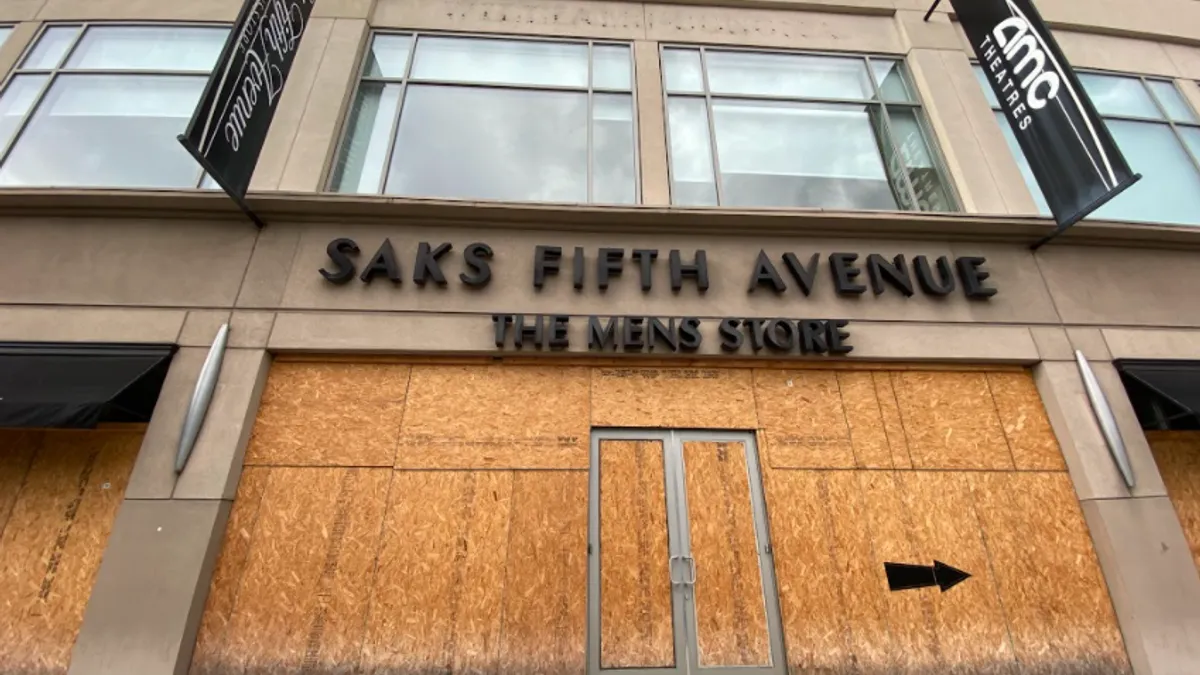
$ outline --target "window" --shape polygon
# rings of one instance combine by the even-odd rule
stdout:
[[[628,45],[593,42],[564,42],[411,34],[374,35],[331,182],[333,191],[352,193],[383,193],[415,197],[630,204],[638,201],[635,140],[632,61]]]
[[[66,186],[167,188],[196,187],[202,179],[202,170],[175,138],[184,131],[226,39],[226,27],[98,25],[86,26],[74,25],[48,27],[23,59],[0,98],[0,186]]]
[[[1139,182],[1096,211],[1088,218],[1200,225],[1200,121],[1171,81],[1083,72],[1078,74],[1080,81],[1133,170],[1144,175]],[[982,68],[975,66],[976,74],[1041,213],[1050,214],[1049,208],[1012,131],[1002,112]]]
[[[949,211],[957,208],[911,84],[901,62],[889,59],[753,52],[703,48],[665,47],[661,53],[666,90],[672,202],[680,205]]]
[[[12,30],[12,26],[0,26],[0,46],[2,46],[7,39]]]

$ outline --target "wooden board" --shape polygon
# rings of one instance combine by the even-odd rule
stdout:
[[[1014,469],[1014,462],[988,386],[986,375],[982,373],[952,373],[900,372],[892,375],[914,468],[923,469]]]
[[[1196,566],[1200,571],[1200,431],[1148,431],[1146,435],[1169,497],[1175,509],[1189,544]]]
[[[700,666],[738,666],[769,665],[771,661],[766,622],[766,611],[749,487],[745,444],[729,442],[685,442],[683,446],[692,553],[696,564],[695,605]]]
[[[912,469],[913,465],[906,432],[904,427],[891,372],[884,371],[871,373],[875,388],[876,400],[880,408],[881,424],[883,425],[892,457],[892,463],[895,469]]]
[[[592,425],[600,427],[632,427],[754,429],[758,424],[755,408],[751,371],[727,369],[655,368],[592,368]]]
[[[588,460],[589,416],[589,370],[541,366],[419,366],[414,366],[396,461],[397,468],[562,468],[587,469]]]
[[[46,431],[18,490],[0,540],[0,608],[4,608],[0,622],[0,672],[65,673],[91,589],[143,436],[139,431]]]
[[[407,365],[329,363],[275,363],[271,368],[256,421],[246,453],[246,465],[308,466],[393,466],[410,370]]]
[[[663,447],[660,441],[627,441],[605,440],[600,442],[600,659],[602,668],[663,667],[675,665]]]
[[[1014,373],[987,373],[986,378],[1017,469],[1056,471],[1066,469],[1064,460],[1033,378],[1028,372]]]
[[[38,430],[0,429],[0,542],[2,539],[5,527],[34,458],[41,445],[44,432]]]
[[[754,370],[754,389],[759,421],[767,444],[765,451],[772,466],[783,468],[849,468],[855,466],[850,430],[842,403],[837,373],[812,370]]]

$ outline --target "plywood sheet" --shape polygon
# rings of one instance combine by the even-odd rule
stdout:
[[[512,497],[513,473],[507,472],[396,471],[368,619],[369,632],[363,652],[363,672],[426,672],[493,673],[497,664]]]
[[[505,580],[504,620],[500,641],[499,673],[513,673],[523,675],[582,675],[585,671],[587,557],[587,511],[588,489],[586,472],[516,472],[514,480],[514,504],[509,541],[509,564]]]
[[[562,468],[587,469],[588,459],[589,413],[589,369],[566,367],[486,365],[470,366],[417,366],[413,368],[396,467],[401,468]]]
[[[246,465],[311,466],[393,466],[410,370],[410,366],[391,364],[318,363],[277,363],[272,366],[264,391],[259,412],[246,453]]]
[[[695,600],[699,662],[701,666],[742,666],[767,665],[771,663],[764,596],[749,487],[745,444],[737,442],[684,442],[683,448],[692,553],[696,564]]]
[[[1149,431],[1146,435],[1170,499],[1175,509],[1189,544],[1196,566],[1200,571],[1200,431]]]
[[[1017,469],[1024,470],[1065,470],[1065,463],[1035,383],[1030,373],[1025,371],[1014,373],[987,373],[986,378]]]
[[[912,468],[913,464],[893,382],[893,373],[888,371],[872,372],[872,377],[876,392],[876,399],[880,407],[881,421],[885,431],[892,457],[892,463],[895,468],[900,469]]]
[[[277,673],[319,670],[352,664],[362,642],[368,596],[391,470],[352,468],[274,468],[271,472],[261,503],[237,600],[225,635],[226,663],[240,663],[246,672]]]
[[[855,466],[854,452],[851,443],[850,429],[842,403],[837,373],[830,371],[798,370],[754,370],[754,387],[759,423],[764,432],[766,451],[771,466],[782,468],[849,468]]]
[[[751,370],[689,368],[594,368],[592,372],[592,422],[593,426],[740,429],[753,429],[759,426],[755,410]]]
[[[862,468],[893,468],[892,454],[881,407],[877,394],[872,373],[846,371],[837,374],[842,405],[844,409],[855,459],[855,466]]]
[[[923,469],[1014,469],[1014,463],[984,373],[924,372],[894,373],[893,379],[914,468]]]
[[[599,449],[600,475],[600,659],[602,668],[665,667],[675,664],[663,447],[660,441],[601,440]]]
[[[42,442],[43,432],[34,430],[10,429],[0,429],[0,542],[2,539],[5,527],[29,470],[34,457]]]
[[[990,472],[970,475],[974,499],[1015,651],[1024,671],[1038,673],[1084,673],[1104,675],[1129,673],[1129,666],[1106,587],[1068,476],[1064,473]]]
[[[47,431],[14,501],[0,543],[0,607],[4,608],[0,629],[0,672],[65,673],[99,564],[141,442],[142,433],[126,431]]]

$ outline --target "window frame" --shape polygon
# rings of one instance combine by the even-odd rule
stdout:
[[[458,31],[382,28],[370,30],[359,57],[354,87],[345,105],[336,146],[323,183],[327,192],[340,195],[375,196],[397,199],[425,199],[419,196],[388,193],[385,189],[390,171],[409,84],[428,86],[459,87],[521,91],[551,91],[587,94],[587,123],[586,133],[587,155],[586,182],[588,206],[637,206],[642,204],[642,182],[635,46],[633,41],[496,33],[478,33]],[[586,88],[557,85],[537,85],[458,80],[453,81],[411,77],[420,36],[583,45],[587,46],[588,83]],[[385,158],[378,187],[373,192],[363,193],[339,192],[333,183],[336,172],[350,134],[351,113],[364,83],[399,85],[395,116],[391,123]],[[631,97],[634,179],[634,200],[632,204],[616,204],[593,202],[594,150],[593,146],[594,104],[595,94],[627,95]],[[381,35],[408,36],[412,39],[402,77],[368,77],[364,71],[376,37]],[[630,86],[628,90],[594,86],[594,49],[596,45],[625,47],[629,50]],[[557,203],[501,200],[497,203]]]
[[[854,105],[879,105],[891,150],[900,163],[904,186],[912,203],[917,204],[916,194],[904,159],[893,132],[888,105],[921,113],[913,114],[922,132],[926,135],[934,168],[943,179],[952,207],[947,213],[963,213],[963,201],[942,150],[940,141],[925,111],[929,110],[905,56],[875,52],[848,52],[801,50],[718,45],[714,44],[670,41],[658,43],[659,78],[661,83],[668,181],[671,205],[675,207],[673,191],[673,159],[671,155],[669,97],[702,99],[705,103],[717,202],[716,206],[685,206],[689,208],[726,209],[722,181],[712,105],[713,98],[738,101],[764,101]],[[859,59],[864,63],[876,100],[814,97],[776,96],[757,94],[713,94],[710,87],[706,54],[708,50],[728,52]],[[663,54],[668,49],[699,50],[703,93],[671,91],[667,85]],[[880,85],[871,64],[872,58],[900,63],[906,74],[911,101],[885,101]],[[918,208],[913,210],[896,209],[902,213],[939,213],[934,211],[923,211]],[[801,210],[806,207],[791,207],[785,210]],[[887,172],[886,158],[880,156]]]
[[[12,81],[22,75],[46,75],[46,80],[38,91],[33,103],[5,145],[0,146],[0,166],[4,165],[16,145],[45,100],[47,94],[59,76],[64,74],[75,75],[118,75],[202,77],[211,78],[213,71],[142,69],[104,69],[88,68],[64,69],[90,27],[145,27],[149,28],[168,27],[223,28],[227,33],[233,29],[232,24],[221,22],[188,21],[56,21],[42,24],[23,50],[16,63],[0,82],[0,96],[4,95]],[[79,29],[53,68],[26,68],[24,65],[49,29],[78,27]],[[197,164],[197,175],[191,186],[176,189],[211,189],[203,187],[206,173],[203,167]],[[136,187],[117,186],[103,189],[141,189]]]

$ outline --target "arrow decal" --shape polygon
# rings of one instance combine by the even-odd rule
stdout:
[[[973,575],[936,560],[932,566],[914,565],[910,564],[886,562],[884,564],[890,591],[896,591],[927,587],[938,586],[943,593]]]

